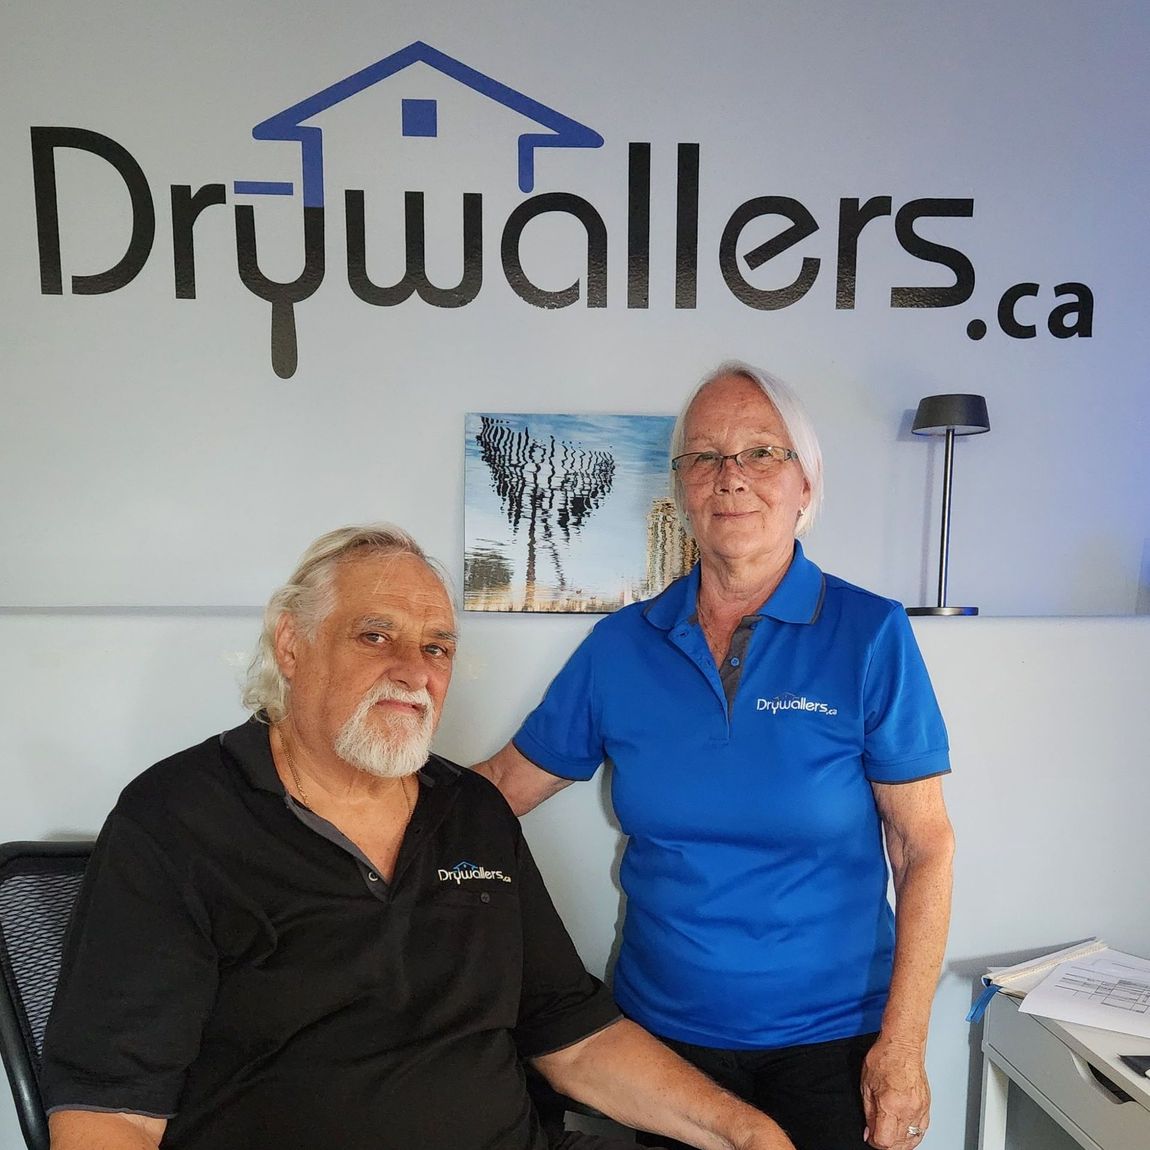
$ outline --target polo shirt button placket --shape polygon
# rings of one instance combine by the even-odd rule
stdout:
[[[379,881],[379,877],[377,873],[373,871],[368,871],[367,876],[368,882],[375,883]]]

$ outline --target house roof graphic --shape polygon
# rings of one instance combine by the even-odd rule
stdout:
[[[324,197],[322,128],[304,124],[310,118],[420,61],[490,99],[530,119],[543,130],[525,131],[518,138],[518,185],[525,194],[533,190],[535,149],[561,147],[596,148],[603,145],[603,137],[592,129],[478,71],[419,40],[255,125],[252,138],[271,141],[297,141],[301,146],[304,207],[323,207]],[[435,135],[434,105],[429,101],[404,101],[404,129],[406,134]],[[293,184],[280,182],[236,181],[233,189],[240,194],[293,194]]]

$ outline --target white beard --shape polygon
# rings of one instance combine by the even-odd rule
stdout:
[[[365,697],[337,734],[333,749],[340,758],[358,769],[379,777],[400,778],[413,774],[425,764],[429,755],[436,722],[433,702],[427,690],[409,691],[383,682]],[[422,712],[416,715],[390,714],[384,713],[371,717],[371,711],[377,701],[392,699],[423,706]]]

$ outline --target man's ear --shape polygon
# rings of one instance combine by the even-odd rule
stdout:
[[[297,657],[298,648],[303,639],[294,616],[289,612],[283,612],[277,621],[274,633],[274,648],[277,664],[281,673],[289,681],[293,678]]]

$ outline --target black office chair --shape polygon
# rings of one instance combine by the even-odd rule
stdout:
[[[64,939],[73,906],[94,843],[86,841],[67,842],[15,842],[0,845],[0,1051],[8,1075],[22,1132],[29,1150],[49,1150],[48,1128],[38,1084],[44,1032],[59,976]]]

